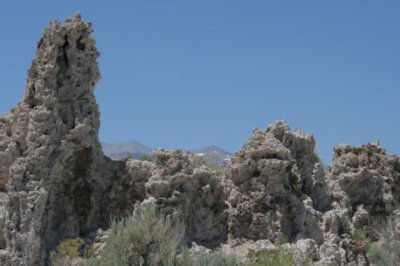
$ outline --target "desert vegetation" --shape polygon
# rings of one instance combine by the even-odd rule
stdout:
[[[183,228],[181,223],[172,221],[163,214],[157,211],[157,207],[153,204],[149,204],[131,215],[120,220],[113,219],[107,240],[103,249],[96,256],[92,246],[84,247],[85,242],[82,238],[69,239],[63,240],[51,255],[51,264],[55,266],[79,265],[86,266],[111,266],[142,266],[140,265],[153,266],[161,265],[166,266],[247,266],[289,266],[295,263],[293,250],[282,245],[278,249],[262,250],[256,253],[251,261],[242,262],[233,254],[226,253],[221,249],[217,249],[213,251],[209,251],[202,249],[195,251],[191,251],[185,244],[182,237]]]
[[[253,262],[248,265],[250,266],[280,266],[295,265],[295,258],[293,252],[290,248],[280,247],[278,249],[264,250],[259,251],[255,254],[255,258]]]
[[[81,256],[81,251],[82,247],[85,243],[83,239],[79,238],[74,238],[76,239],[67,239],[61,242],[56,249],[56,250],[51,253],[51,264],[55,266],[64,266],[70,265],[73,260]]]
[[[398,265],[400,261],[400,219],[398,215],[393,217],[389,218],[381,229],[374,229],[376,233],[378,233],[380,240],[374,243],[370,243],[367,247],[367,257],[371,265],[378,265],[387,266]]]
[[[195,254],[190,254],[189,249],[184,245],[182,236],[183,230],[182,225],[176,221],[172,221],[163,214],[157,212],[156,205],[150,204],[130,216],[119,221],[113,220],[111,225],[111,229],[105,246],[98,258],[91,258],[84,262],[85,266],[103,265],[128,266],[144,265],[151,266],[162,265],[167,266],[171,265],[182,266],[231,266],[240,265],[238,259],[233,255],[226,254],[222,251],[218,251],[213,253],[208,253],[203,250]]]
[[[158,214],[155,205],[149,205],[140,210],[135,212],[132,216],[127,217],[120,220],[112,220],[110,232],[105,247],[102,251],[99,258],[92,258],[85,262],[86,266],[97,265],[114,265],[118,266],[131,265],[172,265],[175,259],[177,248],[180,243],[182,233],[179,226],[173,225],[172,221],[162,214]]]

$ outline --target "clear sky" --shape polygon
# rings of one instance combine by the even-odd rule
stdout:
[[[14,0],[1,2],[0,30],[1,34],[0,51],[1,94],[0,99],[0,114],[5,113],[22,98],[28,68],[34,56],[36,44],[50,19],[64,20],[80,10],[84,19],[93,22],[98,48],[102,54],[99,61],[102,77],[95,92],[101,111],[101,128],[100,139],[105,142],[136,140],[155,148],[159,147],[191,149],[213,144],[233,152],[239,150],[255,127],[263,128],[277,119],[286,119],[293,129],[298,128],[314,134],[318,144],[318,151],[325,162],[331,159],[333,145],[340,143],[356,145],[377,140],[391,153],[400,154],[400,0],[337,0],[333,1],[233,0],[116,0],[112,1],[86,0]]]

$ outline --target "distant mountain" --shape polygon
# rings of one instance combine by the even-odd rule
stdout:
[[[102,143],[102,147],[104,154],[112,158],[116,158],[119,159],[125,157],[130,154],[135,158],[139,158],[142,156],[152,156],[153,150],[137,141],[133,141],[129,142],[125,142],[112,144],[106,143]]]
[[[195,155],[202,156],[206,157],[211,159],[218,164],[221,165],[227,162],[231,158],[232,154],[216,146],[211,145],[206,147],[202,149],[192,151]]]
[[[143,156],[151,156],[156,149],[148,147],[137,141],[133,141],[129,142],[126,142],[110,144],[108,143],[102,143],[102,147],[104,154],[112,158],[118,159],[123,158],[130,154],[135,158],[139,158]],[[221,165],[227,162],[231,158],[232,154],[216,146],[207,146],[207,147],[200,149],[189,151],[198,156],[203,156],[211,159],[217,164]]]

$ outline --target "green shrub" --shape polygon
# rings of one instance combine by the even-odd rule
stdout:
[[[368,249],[367,256],[367,257],[369,261],[372,265],[376,265],[387,266],[396,265],[392,260],[390,251],[383,248],[377,245],[373,245]]]
[[[139,159],[141,161],[149,161],[149,162],[153,161],[152,157],[146,155],[142,155]]]
[[[141,210],[136,212],[131,216],[118,221],[112,220],[110,232],[105,247],[101,253],[99,258],[92,258],[87,261],[85,265],[98,265],[128,266],[145,265],[149,266],[158,265],[172,265],[176,254],[176,249],[181,240],[181,232],[178,226],[173,226],[171,221],[163,215],[157,213],[156,206],[152,204]]]
[[[281,246],[277,249],[265,250],[260,251],[255,254],[255,261],[248,266],[289,266],[294,265],[295,261],[295,259],[294,254],[292,249],[286,248]]]
[[[380,237],[380,241],[376,243],[369,245],[367,252],[367,257],[371,265],[383,265],[381,266],[397,265],[400,261],[400,233],[398,228],[396,228],[396,224],[400,224],[400,217],[389,219],[384,226],[384,229],[379,232]]]
[[[76,238],[74,239],[67,239],[61,242],[57,247],[55,251],[51,253],[50,258],[52,266],[53,265],[68,265],[69,260],[72,259],[76,258],[80,256],[80,252],[85,242],[80,238]]]
[[[95,249],[93,245],[91,245],[85,250],[84,254],[84,258],[88,259],[94,257],[95,253]]]
[[[194,255],[190,255],[186,247],[182,252],[180,256],[176,263],[177,266],[238,266],[242,265],[236,256],[227,254],[221,250],[215,252],[210,254],[204,251]]]
[[[289,241],[289,240],[287,236],[286,235],[282,235],[279,237],[278,238],[275,243],[276,244],[280,246],[285,244],[290,242]]]
[[[359,229],[354,232],[354,234],[352,234],[351,239],[356,241],[360,241],[364,243],[365,245],[368,241],[367,234],[367,230],[365,229]]]
[[[340,235],[345,234],[349,234],[351,229],[351,226],[348,220],[344,217],[340,217],[339,222],[339,233]]]
[[[128,160],[133,159],[133,154],[130,152],[128,152],[123,159],[123,160],[127,161]]]

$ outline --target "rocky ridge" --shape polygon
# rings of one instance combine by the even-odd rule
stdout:
[[[315,141],[313,135],[291,130],[285,121],[277,121],[264,131],[257,129],[240,151],[236,152],[222,175],[205,166],[195,166],[195,155],[178,152],[157,151],[153,162],[141,161],[130,159],[118,161],[104,157],[98,138],[100,113],[93,94],[95,84],[100,77],[96,60],[99,54],[91,37],[92,25],[82,21],[79,14],[63,23],[52,21],[39,43],[36,55],[28,72],[27,85],[23,101],[0,119],[0,265],[48,265],[50,252],[64,239],[79,237],[98,246],[104,241],[110,217],[129,215],[133,210],[151,202],[170,217],[180,220],[183,225],[183,239],[186,244],[211,249],[221,247],[228,252],[233,252],[246,261],[258,250],[276,248],[283,240],[296,251],[296,259],[300,265],[305,253],[309,254],[309,263],[317,265],[368,265],[365,250],[351,240],[350,235],[360,229],[371,228],[393,213],[400,200],[400,159],[396,156],[390,155],[376,143],[355,147],[340,145],[335,147],[333,160],[326,174],[315,152]]]

